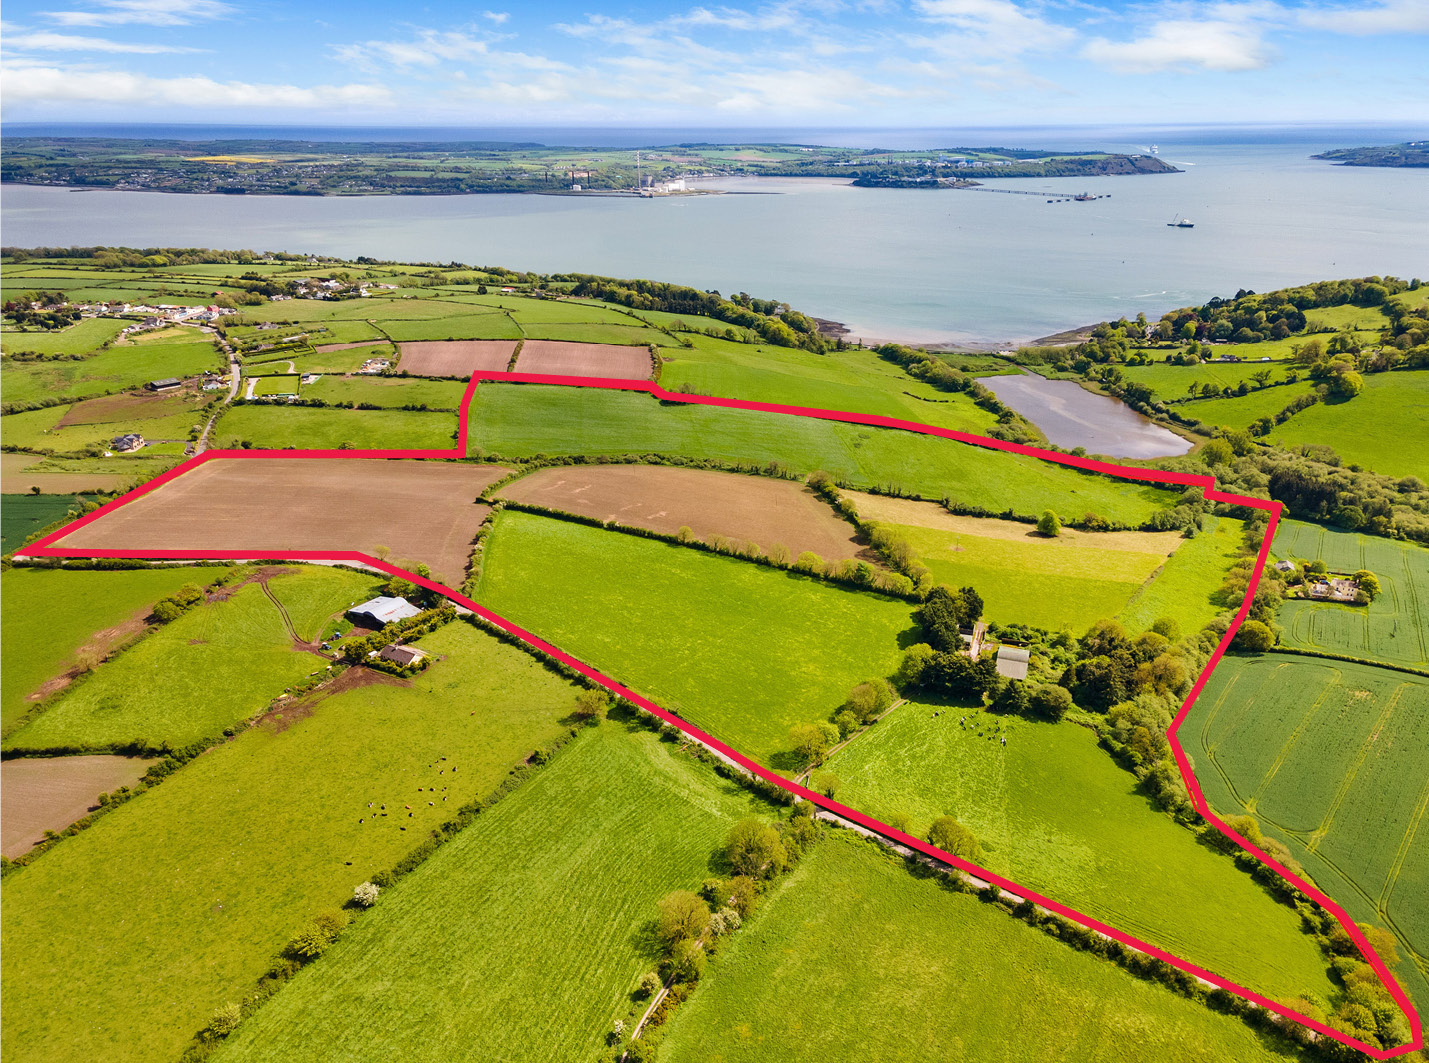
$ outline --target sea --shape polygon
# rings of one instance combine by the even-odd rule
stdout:
[[[1384,275],[1429,277],[1429,171],[1343,167],[1309,157],[1328,148],[1397,142],[1429,136],[1429,126],[1056,127],[911,129],[451,128],[360,129],[330,127],[8,124],[3,135],[394,141],[474,140],[627,148],[680,143],[794,143],[919,149],[995,146],[1156,154],[1182,173],[1078,179],[1007,179],[964,190],[861,190],[840,179],[725,178],[696,186],[725,194],[638,199],[590,195],[497,195],[330,198],[192,195],[0,185],[6,246],[224,247],[438,262],[664,279],[710,290],[784,300],[804,312],[845,323],[854,339],[956,344],[995,349],[1112,317],[1159,314],[1243,289],[1260,291],[1327,278]],[[1042,195],[1082,191],[1101,198],[1081,203]]]

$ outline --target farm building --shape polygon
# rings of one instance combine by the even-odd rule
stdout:
[[[418,615],[423,610],[400,597],[379,596],[369,601],[355,606],[348,610],[348,615],[356,622],[368,627],[382,628],[388,624]]]
[[[171,390],[181,386],[182,381],[177,378],[166,378],[158,380],[152,381],[145,385],[148,390],[159,392]]]
[[[1309,596],[1313,599],[1347,602],[1355,602],[1359,589],[1358,583],[1353,579],[1333,577],[1310,583],[1308,587]]]
[[[1276,563],[1274,567],[1276,571],[1285,572],[1294,572],[1296,569],[1295,562],[1287,560],[1283,560]]]
[[[1030,652],[1027,648],[1002,645],[998,648],[996,660],[996,670],[998,674],[1008,679],[1025,680],[1028,673],[1030,658]]]
[[[137,433],[130,433],[114,438],[111,445],[114,452],[130,452],[142,449],[145,445],[144,437]]]
[[[384,647],[377,656],[403,667],[413,664],[427,656],[423,651],[414,647],[392,644]]]

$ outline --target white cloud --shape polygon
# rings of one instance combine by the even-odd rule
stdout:
[[[489,41],[460,31],[442,31],[422,29],[415,39],[405,41],[379,40],[336,46],[333,51],[339,59],[367,64],[382,63],[406,67],[432,67],[444,62],[470,61],[488,55]]]
[[[200,50],[191,47],[163,45],[152,43],[136,43],[116,41],[103,38],[40,31],[34,32],[23,32],[6,31],[3,43],[7,50],[28,51],[76,51],[145,54],[176,53],[188,53]]]
[[[1152,73],[1175,68],[1198,69],[1221,72],[1241,72],[1262,69],[1271,62],[1275,52],[1264,42],[1260,27],[1252,21],[1171,19],[1156,22],[1144,36],[1119,43],[1099,37],[1089,41],[1081,52],[1083,57],[1115,71],[1127,73]]]
[[[89,26],[131,24],[163,26],[177,26],[224,17],[234,12],[234,8],[221,0],[96,0],[97,9],[48,12],[46,17],[67,26]]]
[[[1360,5],[1310,8],[1301,12],[1299,18],[1305,26],[1356,35],[1367,35],[1409,33],[1429,33],[1429,3],[1424,0],[1379,0],[1379,2]]]
[[[934,36],[917,38],[912,42],[951,57],[965,58],[970,55],[986,57],[1005,57],[1030,52],[1050,52],[1070,46],[1076,39],[1075,31],[1044,18],[1034,8],[1007,0],[916,0],[915,9],[925,21],[949,29]]]
[[[482,17],[497,25],[505,24],[511,16],[508,12],[483,11]]]
[[[777,114],[821,114],[836,110],[852,110],[869,102],[871,98],[899,95],[896,91],[847,72],[789,69],[772,71],[735,72],[709,88],[718,96],[713,105],[721,112],[769,112]]]
[[[268,109],[318,108],[332,109],[386,105],[392,101],[386,86],[363,84],[299,86],[288,84],[263,84],[235,81],[221,82],[202,76],[159,78],[125,71],[53,66],[10,62],[5,76],[5,101],[7,105],[89,104],[94,105],[206,107]]]

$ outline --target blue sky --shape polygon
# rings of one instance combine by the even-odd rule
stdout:
[[[728,5],[597,1],[516,4],[282,3],[269,0],[6,0],[3,26],[3,115],[7,121],[256,122],[373,125],[671,125],[731,127],[788,124],[879,127],[1142,122],[1423,122],[1429,114],[1429,0],[1041,0],[800,0]]]

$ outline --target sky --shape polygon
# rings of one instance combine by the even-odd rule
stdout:
[[[4,121],[161,122],[367,125],[604,125],[738,128],[777,125],[888,127],[1134,123],[1424,122],[1429,114],[1429,0],[788,0],[732,6],[599,0],[520,3],[312,3],[263,0],[6,0],[0,30],[0,97]]]

